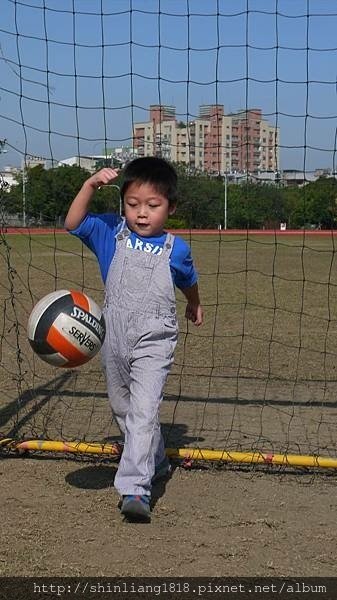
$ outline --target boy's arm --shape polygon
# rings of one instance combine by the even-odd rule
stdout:
[[[109,168],[104,168],[86,180],[70,206],[65,221],[65,228],[72,231],[78,227],[88,212],[90,204],[95,192],[100,186],[108,184],[118,176],[118,170]]]
[[[194,325],[198,326],[202,325],[203,321],[203,310],[200,303],[199,293],[198,288],[198,284],[196,283],[192,286],[187,288],[181,289],[187,300],[187,304],[185,314],[186,318],[192,321]]]

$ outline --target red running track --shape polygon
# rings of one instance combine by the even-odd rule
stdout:
[[[305,236],[309,235],[320,236],[333,236],[337,235],[337,230],[288,230],[284,231],[278,230],[259,230],[253,229],[249,230],[243,229],[220,230],[214,229],[205,230],[195,229],[170,230],[170,231],[177,234],[202,235],[243,235],[247,236],[254,235],[271,235],[275,236],[300,235]],[[55,229],[41,228],[28,228],[2,227],[0,229],[0,233],[13,234],[40,235],[47,234],[64,234],[68,232],[62,228]]]

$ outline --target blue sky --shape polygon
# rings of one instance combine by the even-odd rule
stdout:
[[[320,167],[336,168],[337,86],[337,0],[190,0],[1,0],[0,43],[0,139],[8,138],[7,154],[0,156],[0,168],[7,164],[19,164],[24,152],[58,160],[79,153],[100,153],[107,139],[107,147],[129,145],[133,122],[148,121],[148,105],[159,103],[175,105],[178,118],[185,121],[199,114],[199,104],[222,103],[228,113],[247,107],[260,107],[266,119],[280,127],[281,168],[314,169]]]

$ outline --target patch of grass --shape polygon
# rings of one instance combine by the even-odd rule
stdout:
[[[163,420],[177,443],[196,443],[210,447],[283,448],[305,451],[336,452],[336,417],[337,275],[334,241],[332,237],[298,235],[277,237],[264,235],[184,236],[189,241],[200,277],[200,290],[205,312],[205,325],[198,329],[184,320],[185,301],[181,293],[177,291],[180,332],[174,367],[168,381],[163,409]],[[98,358],[71,373],[49,367],[33,355],[26,338],[26,325],[31,309],[40,298],[54,289],[72,288],[83,289],[99,303],[103,301],[103,286],[95,257],[75,238],[67,234],[51,235],[6,235],[0,247],[0,300],[3,314],[0,338],[1,366],[0,370],[2,423],[0,429],[32,434],[94,440],[116,433],[107,405],[105,387]]]

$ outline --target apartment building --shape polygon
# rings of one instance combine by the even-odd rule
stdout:
[[[137,151],[138,156],[161,156],[176,163],[177,159],[176,153],[177,149],[177,139],[176,135],[177,127],[175,108],[171,106],[157,105],[151,105],[149,110],[150,114],[150,118],[147,122],[135,124],[133,133],[134,147]]]
[[[262,114],[260,109],[252,109],[238,112],[232,115],[232,166],[233,170],[253,172],[264,171],[275,171],[279,170],[279,152],[278,143],[279,131],[262,118]]]
[[[279,130],[263,119],[261,109],[253,109],[243,110],[236,113],[225,114],[223,105],[216,104],[212,105],[201,105],[197,119],[185,123],[176,119],[174,106],[154,105],[149,106],[150,119],[146,122],[135,124],[133,134],[134,146],[139,156],[161,156],[174,162],[181,162],[197,170],[218,174],[241,172],[277,171],[279,167]]]

